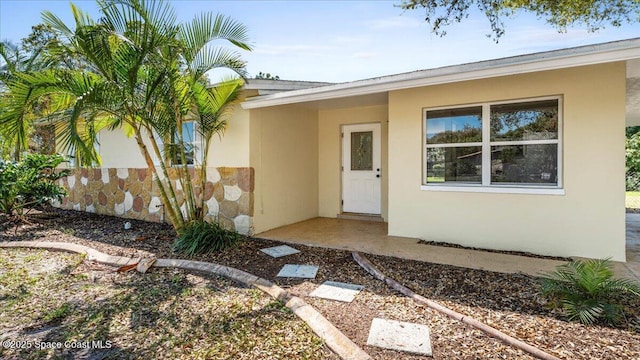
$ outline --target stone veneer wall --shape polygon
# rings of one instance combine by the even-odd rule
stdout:
[[[155,222],[168,221],[164,213],[158,187],[147,168],[99,168],[74,170],[70,176],[60,179],[60,184],[67,189],[68,195],[57,206],[61,208]],[[207,220],[216,220],[226,227],[247,235],[252,233],[254,183],[254,168],[207,168],[207,180],[203,187],[195,176],[193,169],[190,174],[195,185],[196,196],[204,196],[205,203],[204,210]],[[177,176],[177,169],[170,168],[169,178],[175,186],[179,202],[183,207],[184,203],[182,191]]]

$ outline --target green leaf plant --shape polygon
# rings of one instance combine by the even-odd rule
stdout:
[[[557,267],[556,271],[547,273],[541,278],[541,289],[542,295],[549,299],[552,306],[562,308],[570,320],[575,320],[588,325],[601,322],[610,325],[619,325],[624,318],[624,307],[620,304],[621,296],[640,296],[640,286],[632,280],[614,278],[611,261],[607,259],[590,259],[588,260],[576,260]]]

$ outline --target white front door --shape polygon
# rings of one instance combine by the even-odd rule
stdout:
[[[380,123],[368,124],[344,125],[342,131],[343,135],[342,186],[343,212],[348,212],[370,214],[381,214],[381,146]]]

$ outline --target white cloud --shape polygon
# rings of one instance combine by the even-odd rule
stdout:
[[[276,45],[264,44],[256,47],[253,52],[256,54],[273,55],[285,55],[289,56],[294,55],[297,53],[304,53],[308,54],[313,53],[322,53],[329,50],[330,48],[326,46],[318,45],[297,44],[287,45]]]
[[[404,28],[416,28],[420,27],[424,22],[408,16],[393,16],[395,17],[390,17],[372,20],[365,23],[369,28],[377,30],[382,30]]]
[[[357,52],[353,54],[352,54],[351,58],[358,59],[370,59],[378,57],[379,54],[375,52]]]
[[[336,44],[345,45],[352,45],[354,44],[359,45],[366,44],[371,42],[371,38],[369,36],[339,35],[330,40],[332,41],[331,42]]]

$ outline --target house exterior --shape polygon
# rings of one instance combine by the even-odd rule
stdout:
[[[208,154],[212,168],[206,184],[200,184],[206,200],[208,214],[242,232],[254,234],[315,217],[338,217],[346,213],[366,214],[388,223],[388,234],[483,248],[522,251],[555,256],[609,257],[618,261],[625,261],[624,152],[624,126],[640,125],[640,38],[420,71],[340,84],[303,83],[260,80],[247,83],[247,99],[238,107],[226,133]],[[71,193],[60,206],[161,222],[161,208],[135,143],[118,132],[100,132],[101,169],[84,169],[63,181]]]

